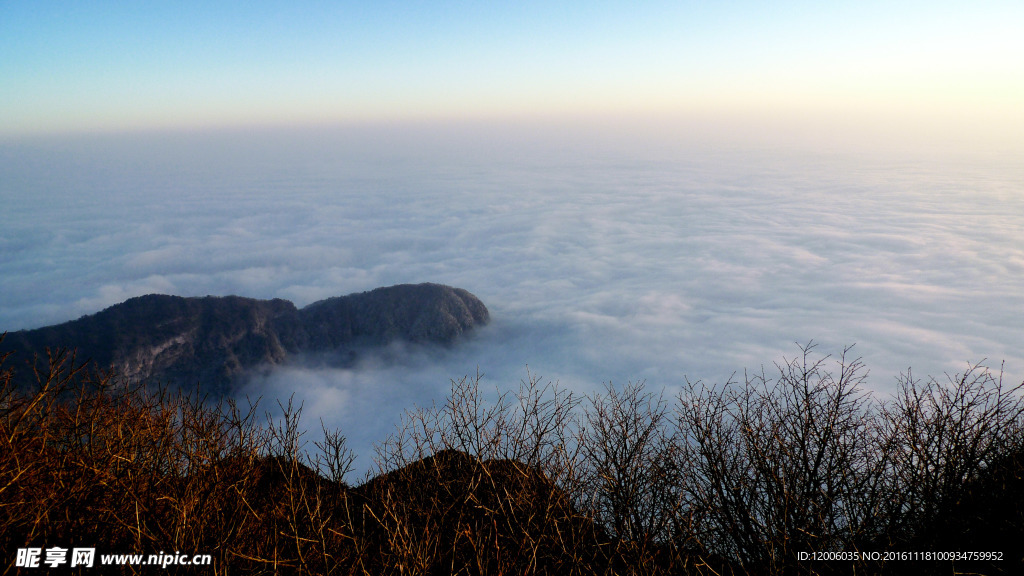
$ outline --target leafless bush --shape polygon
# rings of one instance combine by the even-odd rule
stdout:
[[[466,573],[548,573],[557,566],[555,573],[585,573],[590,561],[584,549],[595,538],[593,522],[575,513],[564,487],[575,484],[576,454],[577,400],[572,394],[528,372],[516,395],[496,392],[492,401],[486,399],[480,385],[481,374],[452,381],[451,394],[441,407],[410,410],[398,430],[377,447],[377,463],[382,475],[368,483],[377,493],[365,508],[385,532],[395,558],[409,558],[408,565],[419,565],[424,547],[433,550],[433,562],[442,557],[455,565],[467,562]],[[428,493],[416,493],[412,485],[431,486]],[[464,535],[454,540],[444,535],[445,531]],[[405,532],[416,525],[415,537]]]
[[[1008,455],[1020,452],[1024,442],[1022,431],[1024,424],[1024,384],[1005,386],[1001,372],[997,374],[980,364],[969,365],[965,373],[948,376],[945,384],[929,377],[924,382],[914,379],[910,370],[900,378],[897,398],[884,413],[890,448],[890,465],[887,489],[890,495],[885,513],[888,524],[887,536],[892,543],[902,542],[916,546],[933,546],[958,533],[956,523],[964,522],[963,515],[956,512],[957,505],[972,491],[972,485]]]
[[[396,431],[377,446],[375,461],[380,472],[385,473],[442,451],[457,450],[482,460],[497,459],[515,460],[557,475],[573,460],[571,447],[575,436],[578,400],[569,392],[529,372],[516,394],[495,392],[494,400],[488,401],[481,386],[482,376],[479,372],[474,376],[451,380],[449,396],[441,407],[409,409]]]
[[[654,547],[671,541],[670,531],[684,501],[683,471],[686,464],[668,420],[668,406],[663,398],[647,391],[643,382],[629,383],[620,390],[608,383],[604,393],[591,398],[585,410],[585,425],[580,431],[579,443],[582,460],[580,484],[583,509],[607,530],[614,543],[611,556],[629,556],[632,568],[642,572],[645,567],[641,560],[650,556]]]
[[[6,554],[17,548],[35,546],[94,546],[102,553],[133,551],[145,554],[169,549],[213,554],[216,567],[232,566],[255,572],[293,567],[304,572],[330,573],[336,559],[351,550],[331,528],[341,492],[338,486],[314,475],[295,456],[298,413],[286,413],[280,427],[258,425],[254,404],[244,409],[232,402],[212,403],[199,394],[123,382],[107,374],[89,372],[64,351],[52,351],[37,373],[38,385],[30,391],[13,388],[10,368],[0,365],[0,383],[0,545]]]
[[[348,446],[346,437],[338,430],[328,429],[321,419],[321,426],[323,434],[323,440],[314,442],[316,449],[312,460],[313,468],[332,482],[341,485],[347,485],[346,479],[353,469],[356,455]]]
[[[860,387],[866,375],[859,359],[849,360],[847,349],[835,363],[835,373],[828,366],[828,357],[813,357],[813,344],[802,347],[802,357],[776,365],[777,376],[747,376],[742,384],[730,383],[715,389],[692,383],[679,399],[679,432],[693,461],[686,480],[694,494],[691,504],[695,540],[709,551],[739,559],[746,567],[757,567],[771,573],[797,569],[799,552],[852,551],[858,538],[874,530],[874,520],[881,498],[879,474],[885,465],[886,453],[879,450],[879,413]]]

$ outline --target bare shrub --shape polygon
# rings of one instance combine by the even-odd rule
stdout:
[[[668,417],[668,406],[663,398],[647,391],[643,382],[629,383],[620,390],[608,383],[604,393],[591,398],[585,410],[585,426],[580,430],[579,445],[583,461],[581,471],[582,509],[608,531],[615,545],[609,552],[612,563],[625,559],[630,572],[647,573],[653,568],[643,562],[651,557],[656,546],[670,541],[670,531],[683,502],[682,472],[685,464]]]
[[[452,381],[451,394],[442,407],[410,410],[397,431],[377,447],[377,464],[382,474],[368,483],[365,509],[384,533],[390,550],[384,553],[404,565],[435,570],[439,558],[452,564],[453,573],[460,573],[460,565],[470,573],[586,573],[595,535],[593,522],[575,513],[564,487],[575,484],[576,456],[574,447],[577,398],[529,372],[516,394],[496,393],[493,401],[486,400],[480,386],[481,374]],[[423,564],[423,550],[431,550],[432,564]],[[448,536],[453,533],[462,535],[454,540]]]
[[[901,376],[897,397],[884,414],[891,447],[891,465],[887,488],[890,496],[886,514],[888,543],[930,547],[954,541],[965,518],[955,512],[958,504],[968,496],[973,484],[1009,455],[1018,453],[1024,445],[1022,430],[1024,423],[1024,384],[1005,386],[1001,370],[998,374],[979,364],[973,364],[964,373],[948,376],[944,383],[930,377],[923,381],[914,379],[910,371]]]
[[[5,550],[34,546],[96,546],[99,553],[135,551],[144,554],[175,550],[212,554],[215,565],[257,572],[293,568],[300,572],[331,573],[352,548],[334,527],[343,524],[334,514],[345,493],[341,487],[317,476],[299,458],[298,412],[286,413],[280,427],[258,425],[254,403],[243,409],[233,402],[212,403],[198,394],[119,381],[109,374],[89,372],[66,351],[52,351],[37,373],[38,385],[30,390],[15,389],[9,376],[0,377],[0,545]],[[11,370],[1,366],[0,375],[9,375]]]
[[[746,377],[742,384],[730,382],[715,389],[692,383],[679,399],[678,426],[692,463],[686,480],[693,493],[691,513],[694,540],[709,552],[735,558],[750,569],[775,573],[799,569],[798,552],[854,550],[859,537],[872,532],[880,498],[879,475],[885,464],[885,452],[879,450],[879,414],[860,387],[866,375],[859,359],[849,360],[847,349],[835,363],[835,372],[828,367],[828,357],[814,357],[812,344],[807,344],[799,358],[776,365],[777,375],[771,379],[764,374]]]

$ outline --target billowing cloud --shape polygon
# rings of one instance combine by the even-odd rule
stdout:
[[[912,365],[916,374],[953,372],[984,358],[1005,362],[1010,381],[1024,377],[1024,265],[1022,171],[1010,158],[953,158],[759,150],[657,141],[587,139],[496,130],[491,134],[382,128],[349,131],[116,137],[3,145],[0,155],[0,247],[0,327],[18,329],[65,321],[136,295],[153,292],[287,298],[302,306],[318,299],[397,283],[431,281],[467,288],[489,305],[494,323],[468,342],[450,351],[376,356],[349,370],[299,365],[256,377],[246,392],[283,398],[294,391],[315,430],[319,419],[342,428],[364,452],[412,404],[442,400],[449,380],[480,370],[495,388],[514,388],[529,369],[585,393],[605,382],[646,379],[652,385],[674,387],[686,378],[716,381],[796,353],[794,342],[819,341],[822,351],[836,353],[852,343],[871,371],[869,386],[887,392],[899,372]]]

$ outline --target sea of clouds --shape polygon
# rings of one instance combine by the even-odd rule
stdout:
[[[263,130],[35,138],[0,143],[0,330],[20,330],[70,320],[147,292],[284,298],[302,306],[320,299],[399,283],[436,282],[466,288],[490,308],[492,324],[452,350],[392,350],[346,370],[289,366],[255,379],[242,391],[270,406],[294,393],[312,430],[322,421],[347,433],[366,467],[371,445],[392,430],[405,409],[443,401],[451,378],[482,372],[486,387],[515,390],[528,371],[585,394],[600,390],[603,384],[641,380],[671,395],[685,379],[717,382],[798,354],[798,344],[813,339],[824,354],[838,354],[851,343],[870,371],[867,386],[883,395],[891,391],[899,374],[912,366],[916,375],[955,373],[983,359],[1016,383],[1024,376],[1024,165],[1011,156],[901,153],[744,145],[693,138],[466,124],[461,126],[370,126],[315,130]]]

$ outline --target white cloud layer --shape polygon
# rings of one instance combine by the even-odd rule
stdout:
[[[953,372],[984,358],[1005,363],[1011,381],[1024,377],[1024,169],[1010,159],[755,150],[636,138],[623,141],[507,130],[484,133],[380,128],[331,132],[224,133],[105,137],[0,144],[0,329],[15,330],[66,321],[134,296],[151,292],[287,298],[301,306],[322,298],[404,282],[440,282],[468,289],[489,305],[494,322],[473,340],[447,352],[380,356],[350,370],[289,367],[255,379],[246,392],[303,400],[312,430],[320,417],[347,433],[364,456],[412,404],[443,400],[449,379],[480,370],[497,388],[515,388],[527,369],[585,393],[608,381],[641,380],[671,388],[686,378],[718,381],[796,353],[794,342],[816,341],[833,354],[852,343],[871,370],[870,387],[887,392],[899,372],[913,365],[915,374]]]

